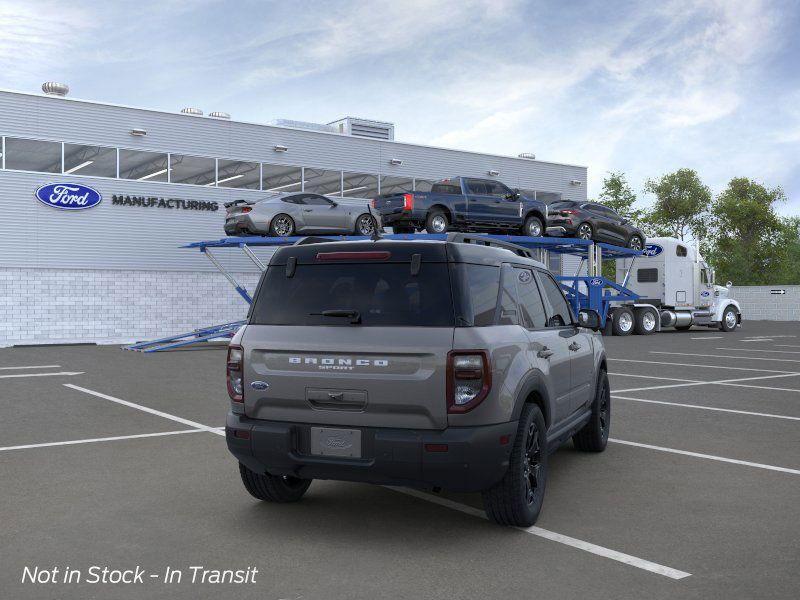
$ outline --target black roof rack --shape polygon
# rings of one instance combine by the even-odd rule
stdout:
[[[534,258],[531,250],[522,246],[506,241],[489,238],[485,235],[455,232],[447,234],[447,242],[458,243],[463,243],[501,248],[509,250],[521,257]]]

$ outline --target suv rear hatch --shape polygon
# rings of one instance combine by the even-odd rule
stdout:
[[[319,424],[442,430],[447,424],[445,389],[447,354],[453,348],[454,316],[444,244],[388,242],[297,245],[277,252],[262,278],[242,341],[244,352],[244,400],[246,416],[259,419]]]

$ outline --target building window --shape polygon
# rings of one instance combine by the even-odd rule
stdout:
[[[325,195],[332,195],[341,196],[341,172],[328,170],[310,168],[306,167],[304,170],[304,191]]]
[[[259,163],[228,160],[219,159],[218,164],[218,173],[217,186],[222,187],[252,189],[258,190],[260,185],[260,167]]]
[[[382,176],[380,179],[380,194],[395,194],[409,192],[413,191],[413,179],[393,176]]]
[[[262,190],[274,192],[298,192],[302,190],[302,169],[298,167],[267,164],[262,164]]]
[[[70,174],[95,176],[117,178],[117,148],[70,144],[66,143],[64,147],[64,174]]]
[[[436,181],[427,179],[414,179],[414,191],[427,192],[431,191],[432,187]]]
[[[212,158],[189,156],[190,155],[170,154],[170,182],[175,183],[199,185],[211,186],[215,184],[216,170],[216,160]]]
[[[344,197],[355,198],[375,198],[378,194],[378,177],[375,175],[344,172],[343,177],[344,186],[342,194]]]
[[[119,152],[119,177],[125,179],[158,182],[168,182],[168,155],[163,153],[141,151],[121,149]]]
[[[48,173],[62,173],[62,144],[58,142],[51,142],[5,137],[5,169],[33,171]]]

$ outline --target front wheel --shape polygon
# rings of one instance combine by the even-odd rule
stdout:
[[[449,220],[446,214],[441,210],[432,210],[428,215],[426,221],[426,232],[433,234],[437,234],[446,233],[449,224]]]
[[[522,229],[522,233],[524,236],[535,237],[541,237],[544,233],[544,228],[541,218],[534,216],[529,216],[525,221]]]
[[[267,473],[263,474],[254,472],[239,462],[240,475],[245,488],[252,496],[260,500],[279,503],[295,502],[301,499],[311,484],[311,480],[297,478],[289,476],[274,476]]]
[[[610,387],[606,370],[601,370],[598,379],[596,394],[592,404],[590,420],[580,431],[573,436],[573,443],[578,450],[586,452],[602,452],[606,447],[610,430],[611,406]]]
[[[729,332],[733,331],[737,328],[738,324],[738,319],[737,314],[734,308],[729,306],[725,309],[719,328],[725,332]]]
[[[482,493],[485,510],[490,519],[496,523],[509,526],[528,527],[535,523],[542,508],[547,476],[547,443],[545,422],[539,407],[534,404],[526,404],[521,414],[507,472],[501,481]]]
[[[362,214],[357,218],[355,226],[355,234],[363,236],[371,236],[377,231],[377,223],[374,217],[369,214]]]

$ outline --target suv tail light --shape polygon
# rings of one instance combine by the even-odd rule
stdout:
[[[464,413],[473,409],[485,399],[491,387],[491,372],[488,353],[486,350],[460,350],[448,352],[447,377],[447,401],[449,413]]]
[[[227,387],[229,395],[232,401],[237,402],[243,402],[243,350],[241,346],[232,345],[228,347],[227,362]]]
[[[414,197],[412,193],[403,194],[403,210],[413,210],[414,206]]]

